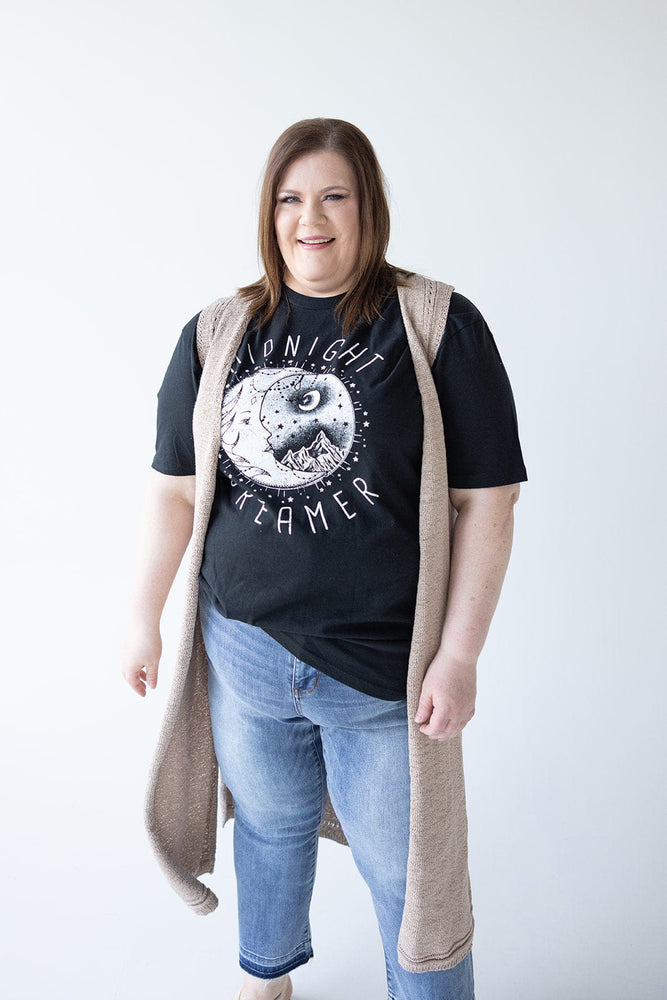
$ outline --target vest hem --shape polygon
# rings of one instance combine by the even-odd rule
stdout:
[[[416,959],[412,956],[406,954],[402,948],[398,946],[398,956],[401,967],[407,971],[416,973],[444,971],[452,968],[460,963],[472,949],[472,928],[465,944],[459,947],[455,952],[444,955],[430,955],[422,959]]]
[[[198,915],[207,915],[216,909],[219,901],[215,893],[209,887],[204,887],[205,891],[203,898],[199,901],[190,904],[191,908]]]

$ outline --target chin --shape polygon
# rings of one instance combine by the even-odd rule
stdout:
[[[316,275],[314,274],[308,279],[314,281],[318,281],[333,288],[347,287],[351,279],[351,275],[340,273],[333,274],[330,272],[323,273],[321,272]]]

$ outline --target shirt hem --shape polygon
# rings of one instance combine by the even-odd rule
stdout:
[[[487,488],[499,487],[528,481],[527,473],[524,468],[523,470],[517,470],[513,473],[505,474],[498,476],[483,475],[470,477],[464,477],[460,479],[456,477],[450,477],[448,484],[450,488],[458,489]]]
[[[150,467],[164,475],[169,475],[183,477],[195,475],[195,470],[183,472],[181,468],[177,471],[172,471],[172,469],[166,467],[154,459]]]
[[[285,641],[285,633],[278,632],[262,627],[262,629],[289,652],[313,668],[342,683],[364,694],[388,701],[399,701],[407,696],[407,677],[406,681],[406,689],[400,693],[389,693],[387,689],[371,683],[367,683],[357,677],[352,676],[323,660],[318,656],[313,656],[301,648],[297,642]]]

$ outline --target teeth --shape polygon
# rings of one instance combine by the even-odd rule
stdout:
[[[332,237],[328,239],[306,239],[300,240],[300,242],[310,244],[319,244],[331,242]]]

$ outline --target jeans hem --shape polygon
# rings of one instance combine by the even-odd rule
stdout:
[[[277,978],[290,972],[298,967],[307,963],[314,955],[312,947],[308,947],[298,953],[294,956],[273,967],[263,966],[254,961],[249,960],[242,955],[239,956],[239,964],[242,970],[258,978],[265,979],[270,979]]]

